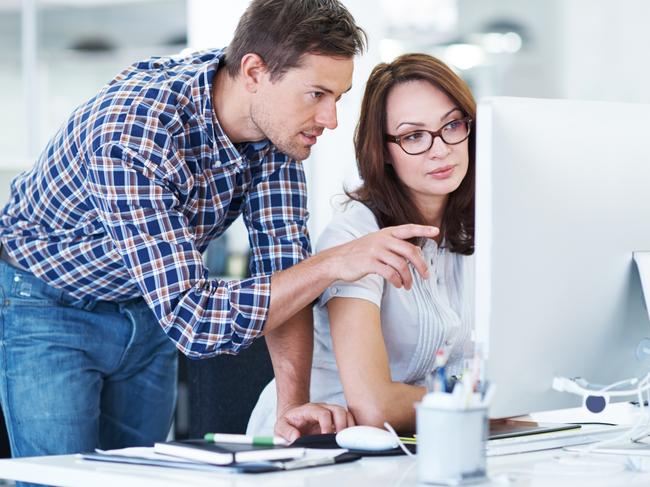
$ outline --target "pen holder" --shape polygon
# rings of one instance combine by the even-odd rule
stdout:
[[[483,406],[460,408],[446,405],[428,404],[423,402],[416,405],[417,451],[418,477],[420,482],[445,485],[458,485],[486,481],[486,441],[488,433],[487,407]]]

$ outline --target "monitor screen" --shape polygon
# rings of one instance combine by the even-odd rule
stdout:
[[[478,106],[476,180],[476,337],[486,356],[485,376],[498,385],[489,416],[504,417],[580,405],[582,397],[551,389],[554,376],[582,377],[591,382],[605,384],[645,374],[650,367],[650,358],[638,359],[637,348],[643,337],[650,337],[650,325],[633,252],[650,250],[650,105],[500,97],[484,99]]]

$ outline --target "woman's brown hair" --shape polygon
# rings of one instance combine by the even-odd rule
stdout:
[[[434,57],[424,54],[405,54],[388,63],[381,63],[374,68],[367,82],[361,108],[360,118],[356,128],[354,138],[355,150],[359,173],[363,182],[360,188],[346,194],[352,199],[363,203],[370,208],[376,218],[380,228],[410,223],[426,224],[423,216],[410,197],[406,187],[402,184],[389,161],[389,155],[384,137],[386,129],[386,103],[389,92],[396,85],[410,81],[421,80],[431,83],[446,94],[473,121],[476,117],[476,104],[468,85],[446,65]],[[452,252],[468,255],[473,253],[474,247],[475,142],[476,130],[471,130],[468,144],[469,160],[467,174],[457,189],[449,195],[440,227],[442,240]]]

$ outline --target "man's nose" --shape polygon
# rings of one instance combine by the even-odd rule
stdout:
[[[332,102],[325,103],[320,107],[315,120],[318,125],[332,130],[336,128],[338,124],[337,119],[337,115],[336,104],[333,100]]]

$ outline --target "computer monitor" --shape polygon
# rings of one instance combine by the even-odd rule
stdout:
[[[580,405],[582,400],[578,395],[553,391],[551,386],[554,376],[583,377],[591,382],[606,384],[625,378],[644,375],[650,369],[650,360],[639,360],[636,349],[643,338],[650,336],[650,322],[632,252],[650,249],[650,105],[497,97],[479,102],[477,122],[476,201],[476,339],[482,346],[487,359],[485,375],[498,386],[489,415],[494,418]]]

